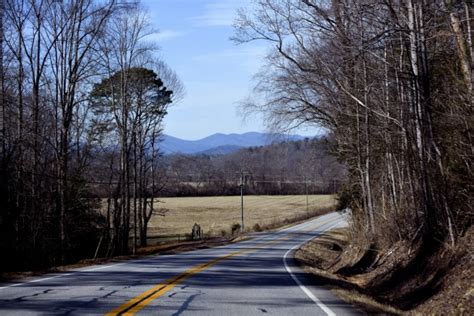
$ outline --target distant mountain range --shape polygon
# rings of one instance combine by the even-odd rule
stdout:
[[[197,140],[185,140],[164,134],[162,137],[161,148],[164,154],[173,154],[177,153],[186,154],[205,154],[210,155],[227,154],[246,147],[251,147],[262,146],[285,141],[293,141],[305,139],[305,137],[298,135],[273,134],[252,132],[241,134],[225,134],[219,133]]]

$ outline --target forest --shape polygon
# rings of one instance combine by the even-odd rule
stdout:
[[[138,229],[143,229],[148,208],[153,208],[153,199],[144,198],[152,196],[157,185],[153,182],[158,156],[158,142],[167,108],[183,96],[184,87],[175,73],[155,53],[158,47],[147,38],[155,32],[146,13],[138,2],[116,1],[72,0],[58,1],[0,0],[0,101],[1,105],[0,122],[0,252],[6,254],[1,271],[45,268],[93,257],[99,238],[107,245],[106,255],[129,253],[129,236],[134,235],[133,252],[137,244]],[[106,214],[99,212],[104,207],[94,185],[106,187]],[[102,177],[91,177],[92,170],[102,170]]]
[[[188,155],[176,154],[162,157],[160,161],[162,190],[156,196],[213,196],[240,195],[241,172],[244,176],[245,194],[258,195],[326,194],[338,192],[346,176],[345,169],[331,153],[333,142],[329,136],[298,141],[288,141],[281,143],[274,143],[266,146],[246,148],[226,155]]]
[[[363,237],[383,247],[400,240],[424,239],[454,243],[472,222],[472,161],[474,149],[472,139],[473,115],[473,83],[472,3],[468,1],[387,1],[376,4],[371,1],[257,0],[252,10],[242,9],[235,23],[235,42],[242,43],[258,40],[271,42],[275,48],[267,55],[267,67],[260,73],[255,92],[266,96],[265,102],[249,102],[243,107],[247,111],[263,111],[273,124],[283,126],[308,122],[317,123],[331,131],[337,144],[336,153],[348,168],[348,179],[344,194],[349,196],[348,202],[353,210],[355,225],[360,225]]]
[[[335,270],[346,276],[366,273],[374,293],[390,290],[413,299],[434,290],[440,278],[456,261],[457,243],[471,228],[473,216],[473,90],[474,86],[473,1],[449,0],[417,1],[411,0],[367,1],[335,0],[329,1],[307,0],[255,0],[250,7],[241,9],[234,24],[235,32],[233,39],[238,45],[260,40],[272,46],[266,57],[266,64],[259,73],[253,95],[242,107],[248,113],[262,113],[273,126],[286,129],[309,123],[325,127],[335,138],[335,153],[348,170],[347,181],[339,196],[341,201],[352,210],[350,247],[344,253],[345,263]],[[412,285],[418,292],[408,292],[406,285],[414,274],[420,275]]]

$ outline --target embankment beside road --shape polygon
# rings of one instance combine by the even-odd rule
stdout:
[[[316,282],[326,284],[340,297],[363,308],[369,312],[396,314],[471,315],[474,311],[474,273],[473,264],[474,230],[472,226],[453,248],[445,244],[417,249],[416,245],[411,245],[414,250],[410,252],[409,245],[403,244],[396,244],[387,251],[382,252],[375,249],[366,249],[369,251],[359,251],[360,257],[354,255],[353,245],[349,242],[351,235],[348,228],[328,232],[304,245],[296,253],[296,258],[306,271],[314,275]]]

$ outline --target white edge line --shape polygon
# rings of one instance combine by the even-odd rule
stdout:
[[[304,222],[288,227],[284,228],[280,230],[277,230],[277,232],[285,232],[289,230],[296,229],[300,229],[310,225],[314,221],[320,220],[323,219],[324,216],[328,215],[329,218],[326,218],[324,219],[328,219],[331,221],[341,217],[339,216],[342,216],[336,213],[338,211],[334,211],[335,214],[329,213],[330,214],[325,214],[312,219],[306,222]],[[330,218],[333,214],[334,215],[336,216],[334,218]]]
[[[307,287],[302,284],[300,280],[296,277],[287,263],[287,258],[288,256],[293,250],[309,240],[314,239],[314,238],[319,236],[320,235],[316,236],[313,236],[310,238],[306,240],[301,243],[294,246],[285,253],[283,257],[283,261],[285,266],[285,268],[292,278],[307,296],[314,302],[329,316],[335,316],[336,314],[318,299]],[[331,229],[336,226],[340,224],[339,222],[320,232],[320,234]]]
[[[31,280],[19,283],[10,284],[0,287],[0,290],[8,288],[15,287],[27,284],[32,283],[40,282],[52,279],[54,279],[67,276],[74,274],[99,270],[107,268],[124,264],[126,262],[122,262],[110,265],[105,265],[83,270],[75,270],[71,272],[60,274],[53,276],[44,278],[36,279]]]

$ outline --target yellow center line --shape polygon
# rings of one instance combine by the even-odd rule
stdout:
[[[282,242],[290,238],[293,233],[289,233],[288,235],[257,246],[236,251],[212,260],[203,264],[201,264],[189,269],[177,276],[160,283],[135,297],[108,313],[106,314],[107,316],[118,315],[133,315],[145,307],[151,302],[157,298],[163,295],[185,280],[222,261],[241,254],[253,252],[269,245]],[[331,219],[318,226],[318,228],[326,224],[335,219]]]

